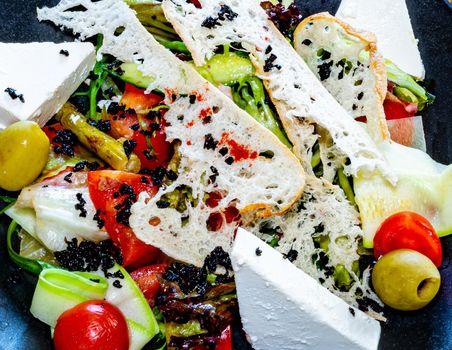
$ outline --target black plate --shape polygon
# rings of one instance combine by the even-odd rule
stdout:
[[[427,136],[428,153],[436,160],[447,164],[452,162],[451,114],[452,109],[449,105],[452,101],[452,12],[442,0],[409,0],[408,3],[416,35],[420,40],[420,49],[426,67],[429,90],[437,96],[437,102],[425,112],[424,124]],[[402,313],[386,310],[389,321],[384,325],[380,345],[380,349],[423,349],[448,350],[452,349],[452,267],[448,266],[452,253],[452,238],[443,239],[444,261],[441,273],[443,280],[441,290],[437,298],[426,308],[418,312]],[[52,349],[48,327],[31,316],[29,310],[32,294],[36,281],[32,276],[15,268],[7,256],[5,241],[6,223],[4,218],[0,225],[0,350],[31,350]],[[0,5],[0,42],[54,41],[59,42],[72,39],[46,23],[39,23],[36,18],[36,6],[51,5],[56,4],[56,0],[1,0]],[[334,13],[340,1],[330,0],[299,0],[304,15],[323,11]],[[235,337],[235,348],[240,349],[250,348],[236,332]]]

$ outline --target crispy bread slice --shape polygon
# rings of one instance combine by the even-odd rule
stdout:
[[[313,146],[322,133],[327,134],[333,140],[333,146],[324,147],[324,155],[335,160],[324,164],[333,168],[343,166],[346,174],[366,176],[377,170],[394,184],[396,179],[383,157],[368,134],[337,102],[327,91],[305,63],[296,53],[289,43],[269,20],[257,1],[226,0],[222,1],[201,0],[201,9],[184,0],[163,0],[162,4],[165,14],[192,53],[196,65],[201,65],[214,55],[218,46],[238,43],[249,53],[258,74],[264,81],[267,89],[277,109],[283,125],[289,138],[294,145],[294,151],[301,161],[307,171],[311,171],[310,165]]]
[[[179,141],[180,162],[178,168],[178,178],[169,187],[162,186],[156,196],[152,198],[142,193],[131,209],[130,224],[138,238],[161,249],[171,257],[200,266],[209,252],[219,245],[228,251],[232,240],[236,223],[231,221],[231,211],[249,212],[258,211],[260,216],[278,215],[287,211],[302,194],[305,178],[302,167],[296,157],[269,131],[244,112],[212,85],[205,80],[189,65],[179,60],[155,40],[140,23],[131,9],[122,0],[106,0],[95,2],[88,0],[63,0],[55,8],[44,8],[38,11],[39,20],[48,20],[79,33],[82,39],[103,33],[103,44],[97,55],[110,54],[122,61],[137,63],[143,75],[155,78],[147,90],[158,89],[166,94],[165,103],[170,107],[165,116],[167,138],[171,141]],[[182,192],[186,193],[185,208],[177,210],[163,205],[161,200],[168,201]],[[214,192],[222,195],[218,204],[206,204],[206,197]]]
[[[270,242],[275,239],[279,239],[278,244],[275,248],[289,259],[296,266],[315,279],[334,294],[340,297],[352,305],[358,307],[358,299],[369,298],[379,303],[378,297],[374,294],[369,286],[369,271],[360,271],[364,275],[359,276],[357,264],[360,257],[357,251],[360,240],[363,234],[360,225],[359,214],[354,206],[350,205],[342,190],[337,186],[312,176],[308,176],[303,196],[293,207],[290,211],[283,216],[251,221],[246,228],[265,241]],[[339,280],[343,287],[348,284],[349,289],[336,287],[335,278]]]
[[[376,38],[372,33],[358,31],[347,24],[326,13],[320,13],[304,19],[297,28],[294,34],[294,45],[295,49],[326,88],[349,114],[356,118],[365,116],[367,118],[368,130],[373,139],[377,143],[390,139],[383,108],[383,102],[386,96],[387,82],[385,66],[383,58],[377,51]]]

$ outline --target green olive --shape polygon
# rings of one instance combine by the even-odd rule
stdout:
[[[405,311],[417,310],[427,305],[435,296],[440,288],[441,278],[439,272],[431,260],[422,254],[416,251],[407,249],[398,249],[390,252],[383,256],[375,265],[372,274],[372,283],[377,294],[384,303],[395,309]]]
[[[33,182],[39,175],[42,171],[47,161],[49,152],[49,139],[36,122],[26,121],[21,121],[11,125],[4,130],[0,132],[0,188],[10,191],[15,191],[19,190]]]

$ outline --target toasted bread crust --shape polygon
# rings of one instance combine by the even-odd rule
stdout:
[[[390,139],[390,136],[383,107],[383,103],[385,99],[387,90],[387,83],[385,63],[383,58],[378,52],[376,36],[372,33],[367,31],[357,29],[333,16],[326,12],[315,14],[304,19],[297,27],[294,33],[294,38],[303,37],[303,31],[308,23],[322,20],[325,21],[338,24],[347,34],[359,40],[365,44],[370,55],[369,64],[375,79],[374,91],[377,101],[375,117],[377,120],[375,124],[379,127],[378,133],[373,132],[377,137],[376,142],[386,141]],[[294,39],[297,42],[301,42],[301,40]]]

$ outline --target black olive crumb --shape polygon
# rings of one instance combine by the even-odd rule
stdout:
[[[14,100],[18,98],[22,103],[25,103],[25,100],[23,94],[18,93],[14,88],[9,87],[4,90],[13,100]]]
[[[62,49],[59,51],[59,55],[60,54],[67,57],[69,56],[69,51],[64,49]]]
[[[122,288],[122,286],[119,280],[115,280],[112,285],[116,288]]]
[[[79,203],[75,204],[75,209],[79,211],[80,211],[79,217],[86,217],[87,215],[87,211],[85,208],[86,202],[84,198],[82,193],[77,193],[76,196],[78,202]]]
[[[69,182],[67,183],[72,183],[71,176],[72,178],[73,173],[72,172],[68,173],[68,174],[64,176],[64,181]]]
[[[225,162],[227,163],[225,164],[232,165],[234,161],[234,158],[232,157],[227,157],[229,158],[226,158]]]
[[[256,256],[261,256],[262,255],[262,251],[258,246],[255,251]]]
[[[349,311],[352,316],[355,317],[355,310],[351,307],[349,307]]]

